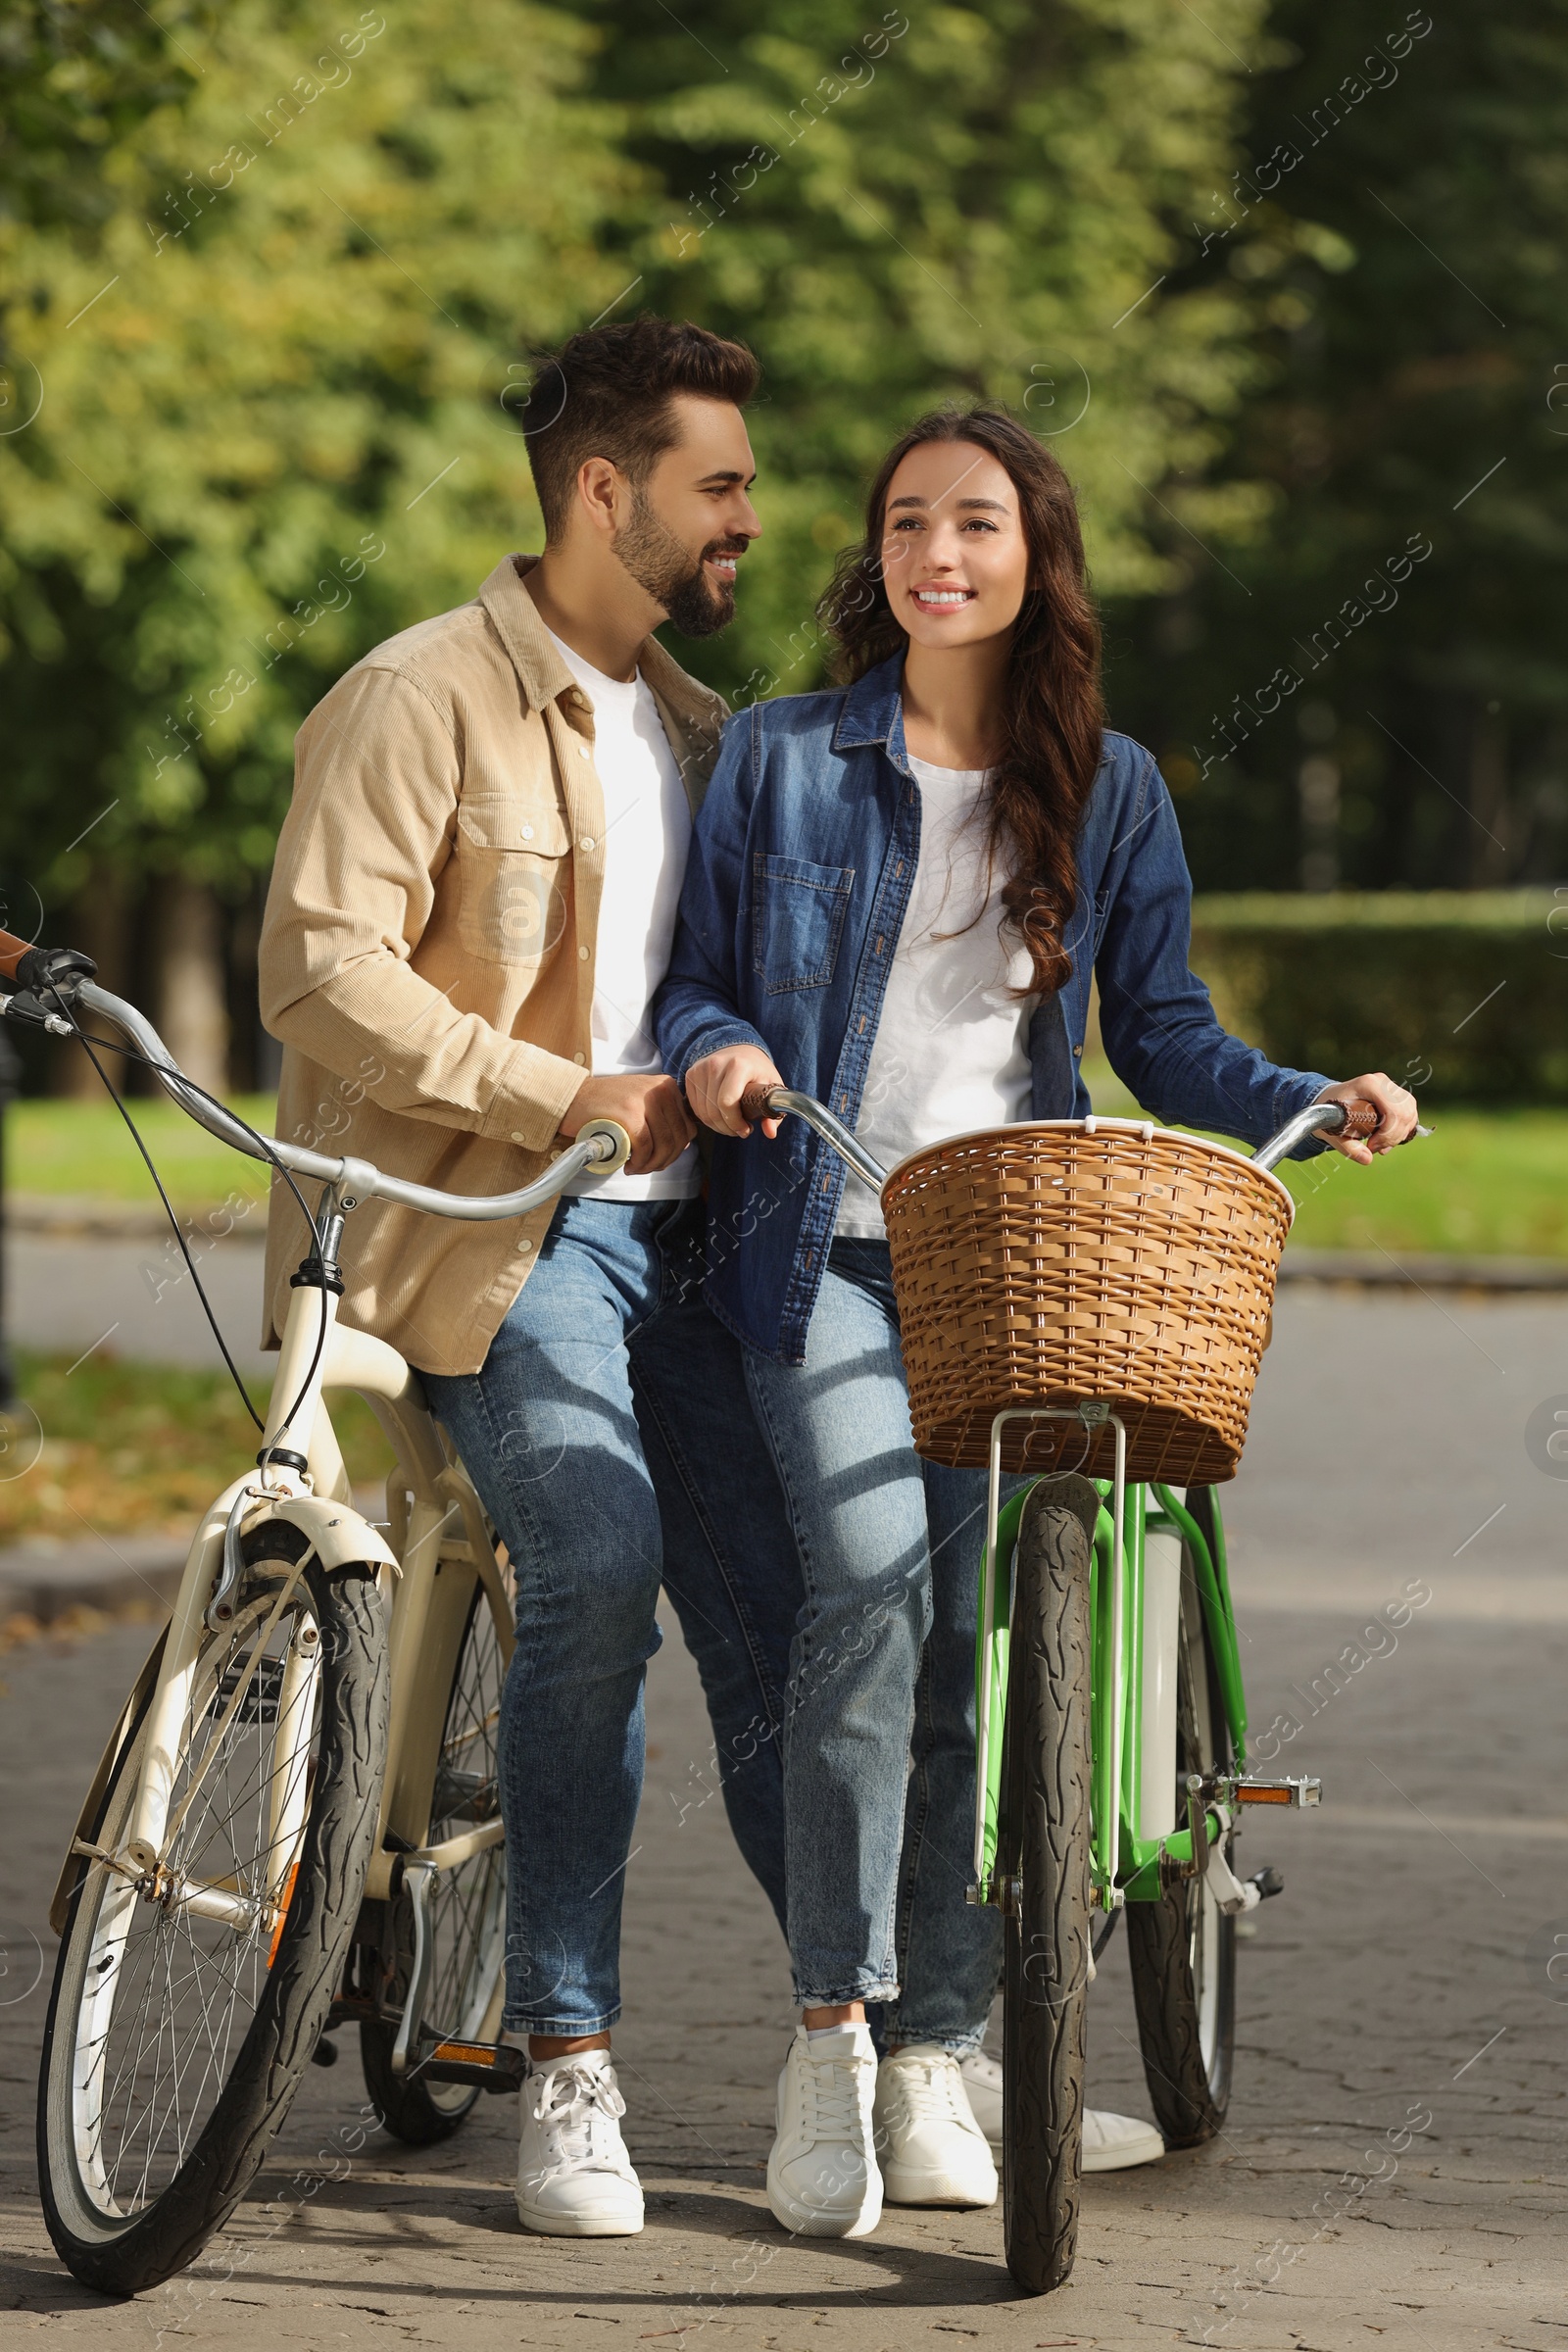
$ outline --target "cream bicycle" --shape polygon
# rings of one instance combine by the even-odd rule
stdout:
[[[496,1767],[501,1688],[514,1643],[511,1586],[476,1494],[401,1354],[336,1319],[344,1219],[372,1197],[458,1219],[514,1219],[553,1199],[580,1171],[623,1166],[630,1143],[613,1121],[590,1122],[532,1186],[481,1199],[407,1184],[365,1163],[264,1139],[186,1079],[137,1009],[94,985],[90,958],[0,936],[0,1012],[77,1038],[83,1012],[110,1023],[187,1113],[235,1149],[322,1187],[291,1298],[258,1463],[217,1494],[196,1528],[172,1614],[122,1711],[82,1806],[50,1915],[61,1941],[39,2078],[38,2147],[42,2201],[54,2245],[78,2279],[118,2295],[155,2286],[191,2262],[246,2192],[326,2032],[358,2023],[367,2082],[386,2127],[410,2142],[453,2132],[483,2089],[517,2089],[523,2053],[496,2043],[505,1990],[505,1862]],[[394,1449],[386,1535],[355,1510],[326,1397],[348,1389],[368,1398]]]

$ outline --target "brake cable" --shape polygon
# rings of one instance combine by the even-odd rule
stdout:
[[[266,1437],[266,1423],[256,1408],[225,1341],[176,1215],[142,1136],[94,1049],[98,1048],[159,1074],[160,1066],[140,1050],[87,1034],[57,984],[49,982],[46,991],[88,1056],[132,1138],[152,1179],[191,1277],[198,1298],[230,1377],[253,1423]],[[223,1112],[249,1135],[264,1161],[283,1177],[307,1222],[318,1258],[320,1254],[322,1234],[292,1174],[266,1139],[237,1112],[180,1071],[180,1084]],[[324,1348],[328,1319],[325,1289],[321,1293],[321,1318],[316,1348],[302,1387],[278,1428],[279,1440],[290,1426],[312,1385]]]

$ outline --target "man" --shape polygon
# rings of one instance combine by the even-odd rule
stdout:
[[[621,2234],[642,2228],[643,2194],[622,2143],[609,2034],[618,2013],[619,1901],[643,1773],[643,1688],[661,1578],[661,1523],[632,1400],[628,1340],[659,1336],[661,1310],[687,1311],[701,1348],[699,1176],[693,1118],[660,1063],[646,1012],[668,956],[692,816],[715,753],[724,708],[652,638],[666,617],[688,636],[710,635],[732,616],[737,564],[760,527],[748,494],[755,467],[741,411],[759,376],[751,353],[695,327],[648,318],[575,336],[538,375],[521,416],[548,539],[542,558],[507,558],[468,605],[405,632],[360,662],[311,714],[299,736],[295,797],[281,833],[262,946],[263,1017],[285,1044],[278,1132],[294,1134],[346,1096],[357,1102],[348,1148],[410,1179],[478,1194],[519,1187],[590,1117],[617,1119],[634,1147],[619,1176],[582,1179],[559,1207],[508,1225],[448,1223],[378,1203],[358,1212],[345,1264],[345,1316],[390,1340],[417,1368],[512,1556],[519,1629],[499,1733],[510,1899],[506,2030],[530,2050],[516,2197],[524,2226],[551,2234]],[[757,1660],[779,1649],[777,1626],[745,1637],[687,1595],[687,1625],[716,1717],[745,1711]],[[771,1475],[753,1429],[714,1434],[730,1488],[718,1515],[759,1513],[746,1541],[769,1540],[760,1485]],[[725,1791],[748,1860],[782,1903],[776,1794]],[[297,1241],[284,1203],[270,1234],[269,1292],[276,1331]],[[681,1470],[681,1416],[653,1406],[663,1471]],[[696,1508],[676,1481],[670,1507]]]

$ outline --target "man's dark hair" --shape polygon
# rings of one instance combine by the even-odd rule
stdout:
[[[557,353],[539,355],[528,396],[518,411],[548,540],[558,540],[565,525],[581,465],[593,456],[609,459],[636,485],[646,480],[659,457],[678,441],[671,396],[685,394],[744,405],[757,391],[760,370],[752,351],[689,322],[675,323],[646,313],[629,321],[578,332]]]

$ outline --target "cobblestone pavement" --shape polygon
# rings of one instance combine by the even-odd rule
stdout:
[[[1568,1386],[1568,1320],[1552,1302],[1378,1301],[1318,1292],[1282,1300],[1246,1467],[1230,1510],[1252,1720],[1288,1768],[1322,1771],[1324,1811],[1248,1826],[1247,1868],[1277,1860],[1288,1882],[1242,1948],[1237,2085],[1226,2132],[1207,2149],[1086,2183],[1077,2273],[1053,2298],[1020,2298],[1002,2266],[1000,2217],[891,2212],[874,2238],[852,2245],[794,2243],[774,2229],[761,2196],[773,2080],[790,2027],[785,1967],[771,1920],[739,1865],[705,1770],[709,1744],[692,1672],[672,1640],[653,1667],[648,1791],[626,1896],[626,2022],[618,2040],[631,2144],[650,2195],[646,2233],[626,2242],[544,2241],[519,2234],[509,2192],[515,2108],[488,2100],[445,2148],[414,2152],[374,2134],[350,2161],[329,2154],[366,2100],[350,2042],[332,2072],[314,2070],[257,2187],[212,2259],[163,2292],[112,2306],[78,2289],[54,2261],[36,2209],[31,2157],[32,2082],[45,1999],[34,1947],[70,1812],[150,1629],[117,1625],[68,1648],[33,1642],[0,1661],[8,1837],[0,1861],[1,2300],[9,2341],[31,2332],[120,2352],[172,2340],[214,2345],[686,2346],[903,2352],[941,2333],[1004,2347],[1207,2344],[1228,2352],[1342,2352],[1375,2343],[1391,2352],[1543,2352],[1568,2344],[1564,2064],[1568,1990],[1546,1975],[1553,1935],[1568,1939],[1568,1834],[1559,1717],[1568,1660],[1567,1485],[1535,1465],[1525,1440],[1531,1416]],[[1091,1999],[1091,2097],[1146,2113],[1119,1937]],[[1419,1596],[1391,1644],[1380,1606]]]

